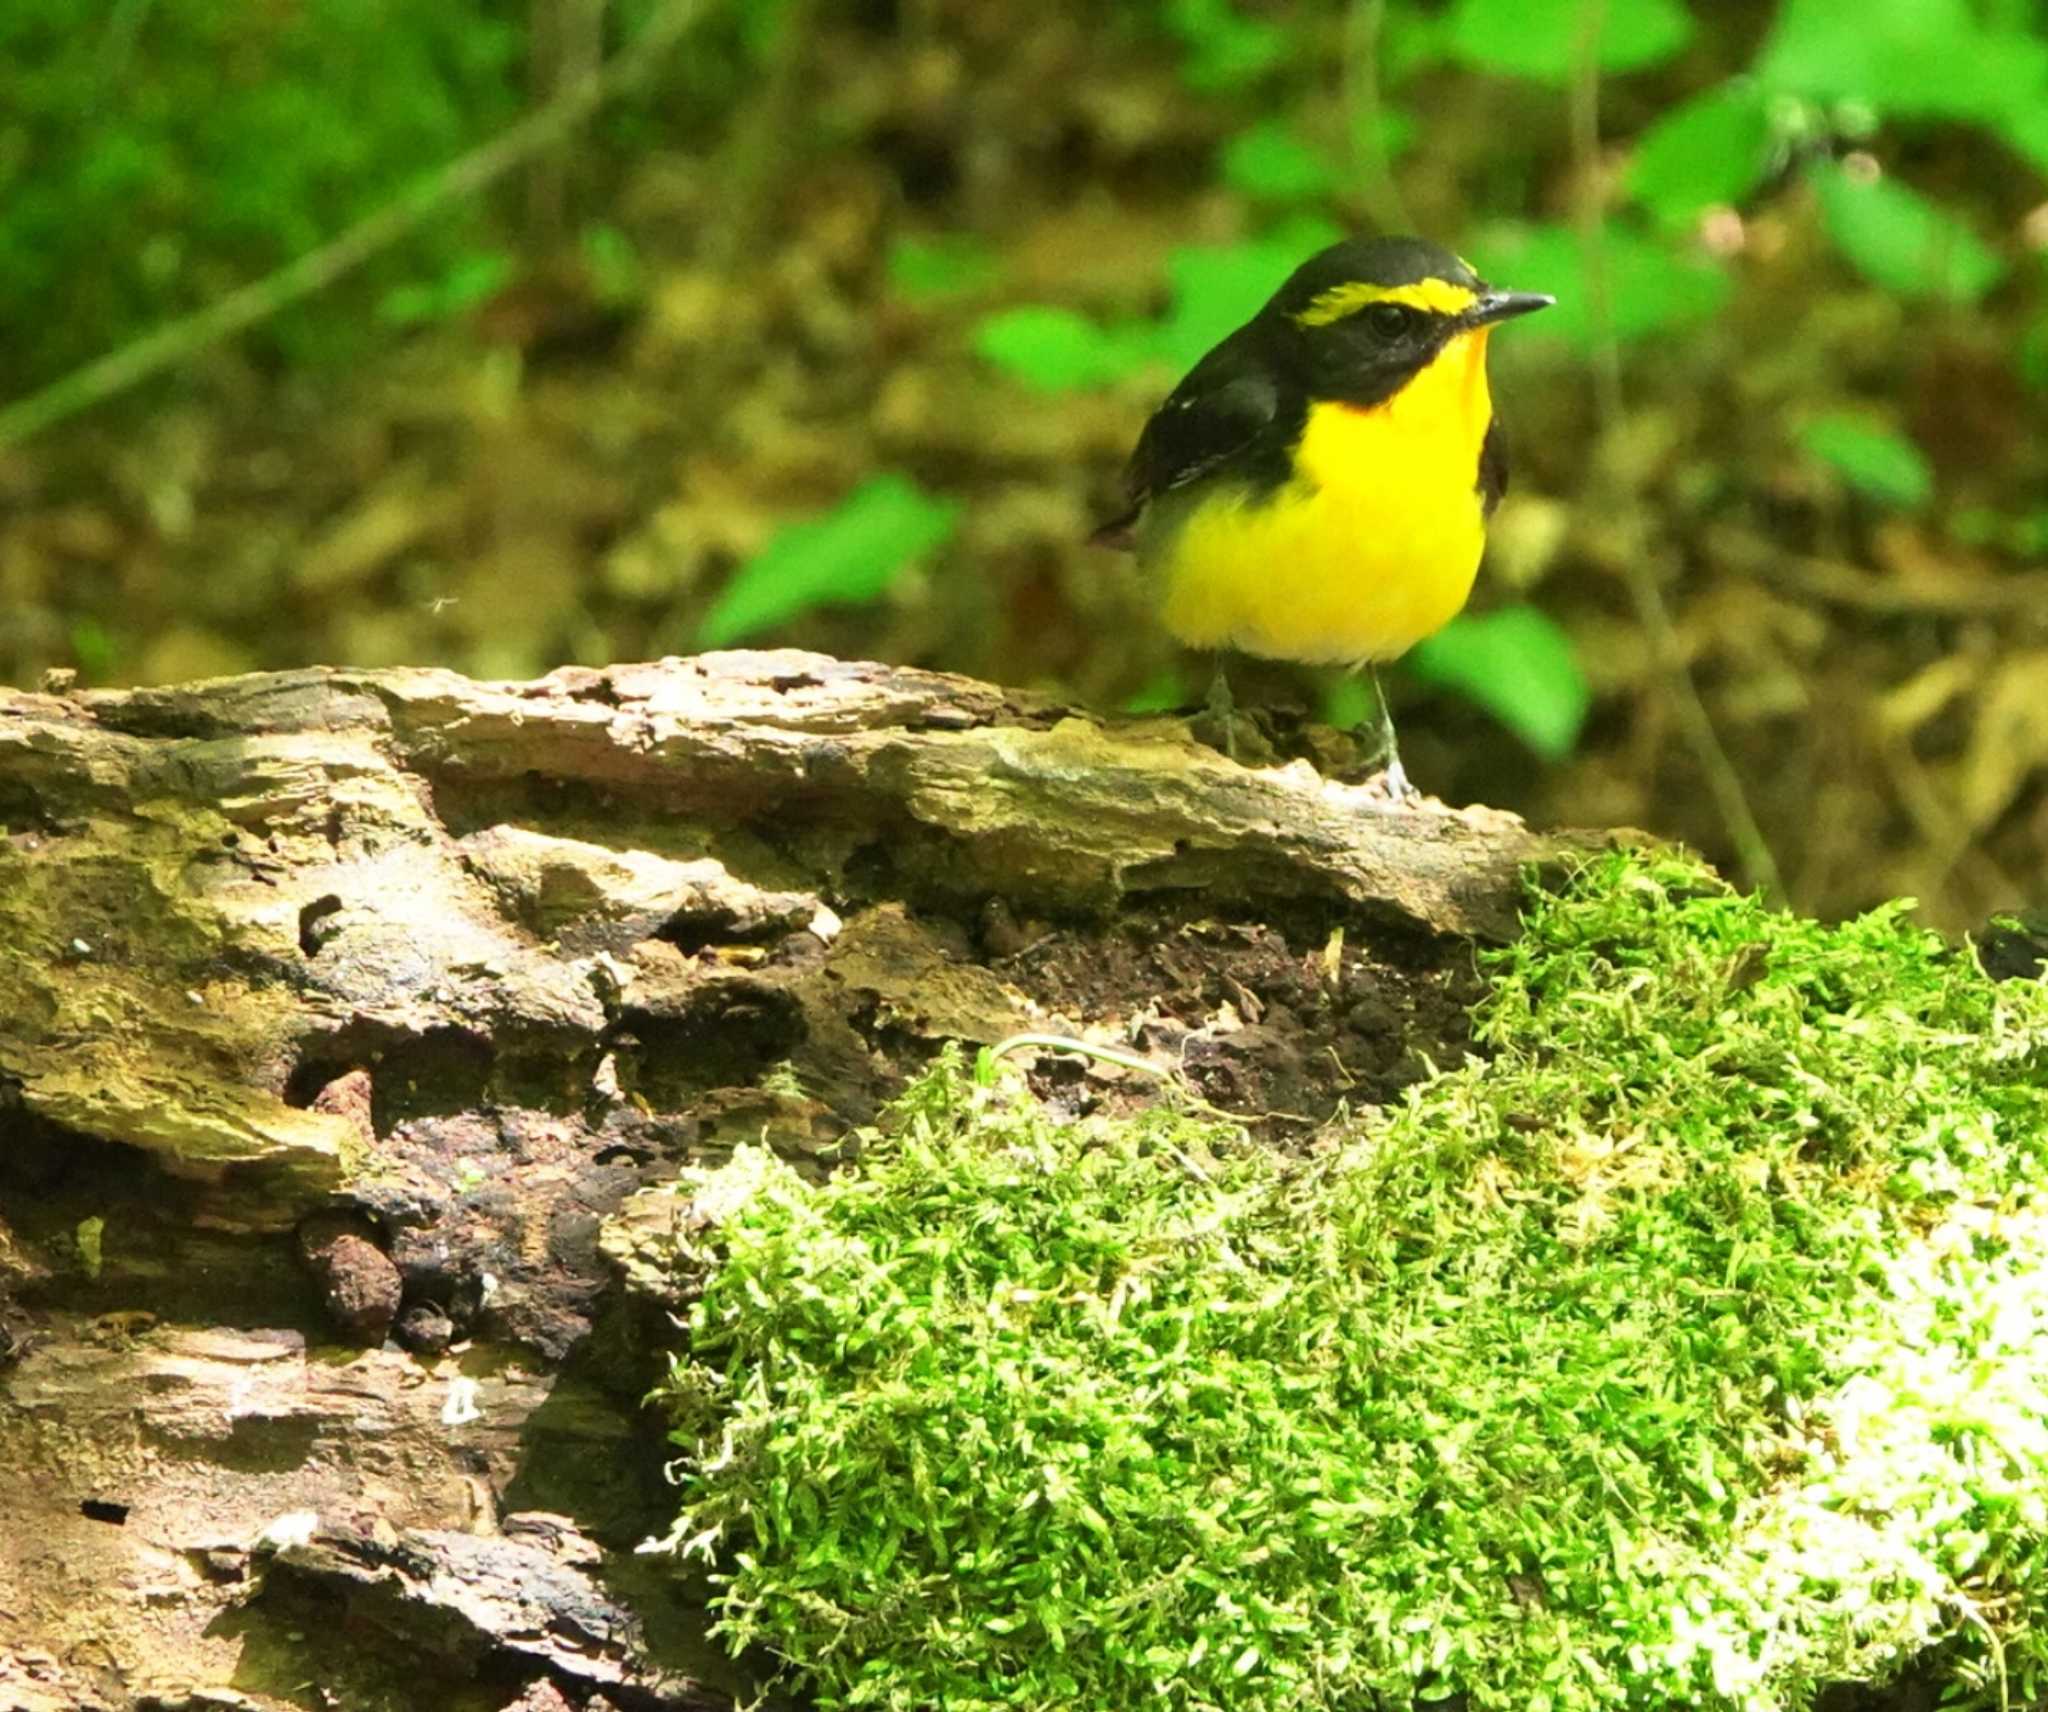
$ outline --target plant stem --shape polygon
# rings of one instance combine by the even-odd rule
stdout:
[[[723,189],[720,216],[708,225],[701,251],[702,260],[714,271],[731,275],[743,273],[759,248],[777,179],[798,149],[803,136],[809,68],[817,32],[818,0],[782,0],[753,95],[732,131],[718,170]]]
[[[1384,145],[1379,50],[1385,15],[1385,0],[1353,0],[1346,14],[1343,78],[1351,160],[1370,214],[1384,232],[1402,232],[1414,229],[1393,176]]]
[[[0,449],[17,444],[176,365],[329,286],[454,203],[479,192],[556,143],[602,107],[649,76],[681,35],[706,11],[711,0],[667,0],[629,46],[546,105],[487,142],[417,180],[391,202],[325,244],[265,276],[78,369],[0,411]]]
[[[1169,1081],[1174,1079],[1175,1071],[1134,1054],[1071,1037],[1039,1032],[1026,1032],[1010,1036],[989,1049],[991,1058],[999,1060],[1023,1050],[1061,1051],[1073,1053],[1122,1068],[1147,1074]]]

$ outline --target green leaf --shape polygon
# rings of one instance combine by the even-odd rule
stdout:
[[[1184,51],[1182,75],[1189,87],[1199,92],[1210,93],[1242,88],[1254,83],[1289,57],[1291,42],[1286,30],[1273,23],[1243,16],[1229,0],[1166,0],[1162,15],[1167,28],[1181,41]]]
[[[1170,666],[1156,673],[1121,703],[1121,711],[1136,714],[1174,711],[1189,704],[1186,689],[1181,672]]]
[[[1810,454],[1829,464],[1854,488],[1885,503],[1908,509],[1924,505],[1933,495],[1933,476],[1925,457],[1909,439],[1854,415],[1837,414],[1816,418],[1799,430],[1799,443]]]
[[[1536,608],[1520,604],[1479,615],[1464,615],[1416,647],[1409,656],[1410,669],[1419,680],[1452,689],[1488,712],[1546,760],[1559,760],[1571,752],[1588,710],[1591,695],[1566,633]]]
[[[490,297],[501,288],[514,272],[513,257],[502,251],[475,251],[462,256],[438,278],[397,287],[385,293],[378,303],[378,318],[388,325],[403,327],[453,319]]]
[[[1963,0],[1868,0],[1852,7],[1839,0],[1782,0],[1756,64],[1757,73],[1773,89],[1823,103],[1848,99],[1876,102],[1884,78],[1878,66],[1892,43],[1926,17],[1938,32],[1945,21],[1932,15],[1943,10],[1956,14],[1951,26],[1968,27]]]
[[[88,681],[101,681],[113,674],[120,655],[120,648],[113,636],[99,621],[90,616],[81,616],[71,623],[68,637],[73,657]]]
[[[2048,176],[2048,90],[2044,90],[2028,102],[2015,102],[1998,119],[1997,128],[2003,139],[2039,173]]]
[[[1712,263],[1678,254],[1670,244],[1625,225],[1610,224],[1603,233],[1610,314],[1614,336],[1623,341],[1654,335],[1713,315],[1730,292],[1727,276]],[[1492,233],[1473,247],[1483,273],[1493,281],[1518,289],[1551,291],[1559,302],[1511,335],[1518,340],[1546,336],[1562,338],[1583,349],[1591,349],[1598,339],[1594,294],[1579,232],[1567,226],[1546,225]]]
[[[758,63],[773,51],[788,11],[788,0],[752,0],[751,4],[737,9],[737,25],[742,42],[751,60]]]
[[[631,238],[616,226],[600,223],[586,227],[581,238],[581,250],[590,275],[595,296],[606,306],[631,304],[640,298],[644,290],[644,270]]]
[[[1352,672],[1337,678],[1326,686],[1321,701],[1321,717],[1325,723],[1339,730],[1355,730],[1376,712],[1372,690],[1362,674]]]
[[[2003,274],[2003,263],[1967,225],[1910,187],[1890,177],[1861,178],[1830,162],[1813,170],[1812,178],[1828,232],[1855,267],[1873,283],[1903,295],[1938,296],[1965,303],[1979,299]]]
[[[786,526],[730,579],[698,627],[698,645],[709,648],[729,646],[826,604],[860,604],[879,598],[912,559],[943,544],[951,536],[961,508],[957,502],[932,498],[899,474],[883,474],[870,479],[823,517]]]
[[[2014,28],[1985,27],[1965,0],[1785,0],[1757,62],[1758,75],[1772,91],[1822,103],[1860,102],[1893,117],[1951,118],[1993,121],[2039,107],[2048,94],[2048,40]]]
[[[984,318],[975,334],[975,348],[988,362],[1039,391],[1060,392],[1101,385],[1118,380],[1142,367],[1148,357],[1147,340],[1128,329],[1105,328],[1069,308],[1046,305],[1023,305]]]
[[[1691,17],[1679,0],[1628,0],[1622,5],[1600,0],[1456,0],[1448,17],[1449,47],[1453,57],[1483,71],[1527,77],[1558,86],[1570,81],[1579,58],[1581,34],[1594,4],[1604,4],[1597,60],[1602,72],[1626,73],[1668,60],[1685,46],[1694,31]]]
[[[1661,221],[1671,225],[1688,221],[1708,206],[1737,203],[1757,185],[1768,167],[1772,140],[1767,104],[1759,85],[1742,79],[1713,88],[1670,110],[1639,137],[1627,180],[1629,190]]]
[[[1316,202],[1327,198],[1338,186],[1338,173],[1324,155],[1299,139],[1283,121],[1270,118],[1237,135],[1224,148],[1221,161],[1223,178],[1231,187],[1252,198],[1275,203]]]
[[[941,236],[930,238],[905,237],[897,239],[888,250],[886,269],[890,284],[908,298],[931,298],[984,289],[999,277],[1000,266],[992,250],[980,240],[966,236]]]

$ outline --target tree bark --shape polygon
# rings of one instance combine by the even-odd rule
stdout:
[[[671,1328],[619,1287],[599,1235],[632,1193],[757,1138],[819,1171],[944,1040],[987,1044],[1021,1032],[1078,1035],[1150,1057],[1282,1141],[1346,1101],[1380,1099],[1463,1050],[1475,944],[1513,931],[1521,871],[1599,842],[1538,836],[1494,811],[1388,807],[1316,770],[1342,749],[1328,733],[1286,730],[1287,765],[1240,767],[1167,718],[1106,720],[956,677],[785,653],[734,653],[487,685],[437,671],[302,671],[151,690],[0,695],[0,1706],[690,1707],[725,1704],[742,1686],[669,1571],[631,1549],[665,1524],[659,1431],[637,1408]],[[1044,1053],[1036,1085],[1066,1107],[1117,1109],[1153,1095],[1149,1078]]]

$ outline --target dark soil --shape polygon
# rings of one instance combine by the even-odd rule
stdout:
[[[1384,1102],[1429,1071],[1462,1060],[1469,1042],[1467,1014],[1481,987],[1470,948],[1451,941],[1370,937],[1355,923],[1308,921],[1284,925],[1164,913],[1104,932],[1052,931],[996,964],[996,969],[1064,1029],[1115,1027],[1126,1049],[1180,1068],[1203,1098],[1222,1109],[1264,1122],[1259,1133],[1273,1142],[1300,1135],[1327,1120],[1340,1106]],[[1117,1089],[1123,1099],[1143,1096],[1131,1074],[1070,1058],[1050,1060],[1041,1071],[1044,1093],[1077,1110]]]

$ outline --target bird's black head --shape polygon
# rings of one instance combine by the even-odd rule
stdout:
[[[1433,360],[1456,335],[1547,306],[1554,300],[1544,295],[1493,290],[1462,260],[1438,246],[1412,236],[1348,239],[1324,250],[1299,266],[1259,314],[1277,356],[1284,351],[1313,396],[1370,406],[1391,397]]]

